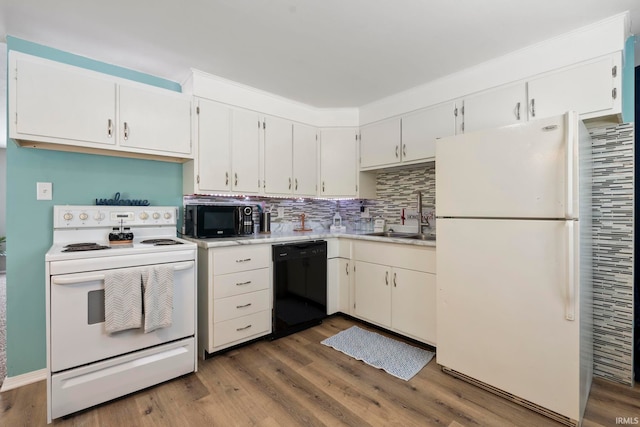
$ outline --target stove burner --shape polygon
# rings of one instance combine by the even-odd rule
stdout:
[[[141,242],[141,243],[146,244],[152,244],[155,246],[172,245],[176,245],[183,244],[183,242],[181,242],[171,239],[149,239]]]
[[[95,250],[110,249],[110,247],[108,246],[99,245],[95,243],[81,243],[75,244],[66,245],[62,252],[71,252],[90,251]]]

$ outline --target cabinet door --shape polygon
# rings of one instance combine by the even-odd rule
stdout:
[[[453,103],[445,103],[432,108],[427,109],[402,117],[402,146],[403,162],[407,162],[430,159],[435,159],[435,142],[437,139],[455,134],[455,120],[454,111],[455,107]]]
[[[395,164],[401,162],[400,129],[400,118],[387,120],[362,127],[360,133],[360,168],[363,169]]]
[[[356,193],[357,143],[355,129],[323,129],[321,132],[321,157],[320,161],[321,173],[320,194],[324,196],[333,196],[354,197]]]
[[[398,268],[393,268],[392,273],[392,306],[391,310],[392,316],[391,325],[394,330],[414,337],[434,345],[436,344],[436,276],[433,274]]]
[[[593,62],[554,73],[528,81],[529,111],[529,118],[540,118],[563,114],[570,109],[582,114],[607,111],[613,108],[615,100],[613,96],[614,79],[612,75],[613,59],[609,57]]]
[[[16,63],[15,115],[8,120],[12,123],[10,136],[17,139],[25,135],[29,135],[77,141],[77,145],[91,145],[85,142],[115,145],[116,135],[115,111],[116,107],[116,84],[109,81],[91,77],[71,69],[18,59]]]
[[[119,89],[120,137],[120,146],[124,147],[187,155],[191,154],[191,97],[179,93],[168,91],[160,91],[120,85]]]
[[[293,167],[294,185],[293,192],[295,195],[308,196],[315,196],[317,193],[317,182],[318,178],[317,171],[317,129],[310,126],[294,123],[293,128]]]
[[[265,169],[264,184],[265,193],[274,194],[291,194],[293,189],[292,156],[293,151],[292,144],[292,122],[274,117],[269,117],[265,119],[264,145],[265,143],[264,160]]]
[[[228,107],[208,100],[199,100],[198,129],[198,177],[197,188],[202,191],[229,191],[231,187],[231,163],[230,140],[230,111]]]
[[[260,188],[259,176],[260,160],[260,140],[261,126],[260,117],[257,113],[246,110],[232,110],[232,128],[231,132],[232,162],[232,175],[231,183],[233,191],[252,194],[259,192]]]
[[[362,318],[383,326],[391,327],[391,269],[386,266],[359,261],[355,261],[355,315]]]
[[[493,128],[522,122],[527,120],[526,107],[526,87],[524,83],[517,83],[519,84],[509,85],[464,98],[464,132],[468,133],[476,130]]]
[[[353,269],[350,259],[342,258],[336,258],[338,261],[337,271],[338,283],[338,311],[347,314],[351,314],[352,312],[353,303],[351,300],[351,291],[352,286],[351,279],[352,275],[350,269]]]

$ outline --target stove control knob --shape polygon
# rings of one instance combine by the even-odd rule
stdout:
[[[88,219],[88,214],[83,212],[79,216],[80,220],[84,221]]]
[[[94,216],[94,220],[99,221],[101,221],[105,219],[105,214],[101,212],[97,212]]]
[[[139,214],[139,218],[142,220],[145,220],[149,218],[149,215],[145,212],[143,212]]]
[[[171,219],[172,215],[170,212],[166,212],[164,215],[164,218],[168,220],[169,219]]]
[[[156,220],[160,218],[160,214],[158,212],[154,212],[156,213],[153,213],[152,218]]]
[[[63,215],[64,220],[69,221],[73,219],[73,214],[69,212],[68,212]]]

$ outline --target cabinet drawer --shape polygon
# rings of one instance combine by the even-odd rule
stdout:
[[[268,267],[271,261],[271,245],[243,246],[239,247],[215,249],[213,252],[213,274],[217,275]]]
[[[420,271],[431,273],[436,273],[435,267],[436,261],[436,253],[435,248],[431,247],[411,246],[396,244],[358,241],[353,243],[353,259],[371,263],[403,268],[411,270]]]
[[[214,300],[214,306],[213,319],[214,323],[249,315],[261,311],[270,309],[270,291],[268,289],[260,291],[223,298]]]
[[[213,281],[213,299],[229,297],[234,295],[238,295],[265,289],[269,289],[271,269],[267,268],[260,269],[222,275],[214,276]]]
[[[271,330],[271,310],[266,310],[257,313],[221,322],[214,323],[214,348],[233,343],[237,343],[255,336],[267,335]]]

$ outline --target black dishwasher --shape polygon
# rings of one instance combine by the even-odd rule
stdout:
[[[282,337],[320,323],[327,315],[326,307],[327,303],[327,242],[322,240],[316,241],[273,245],[274,279],[273,339]]]

